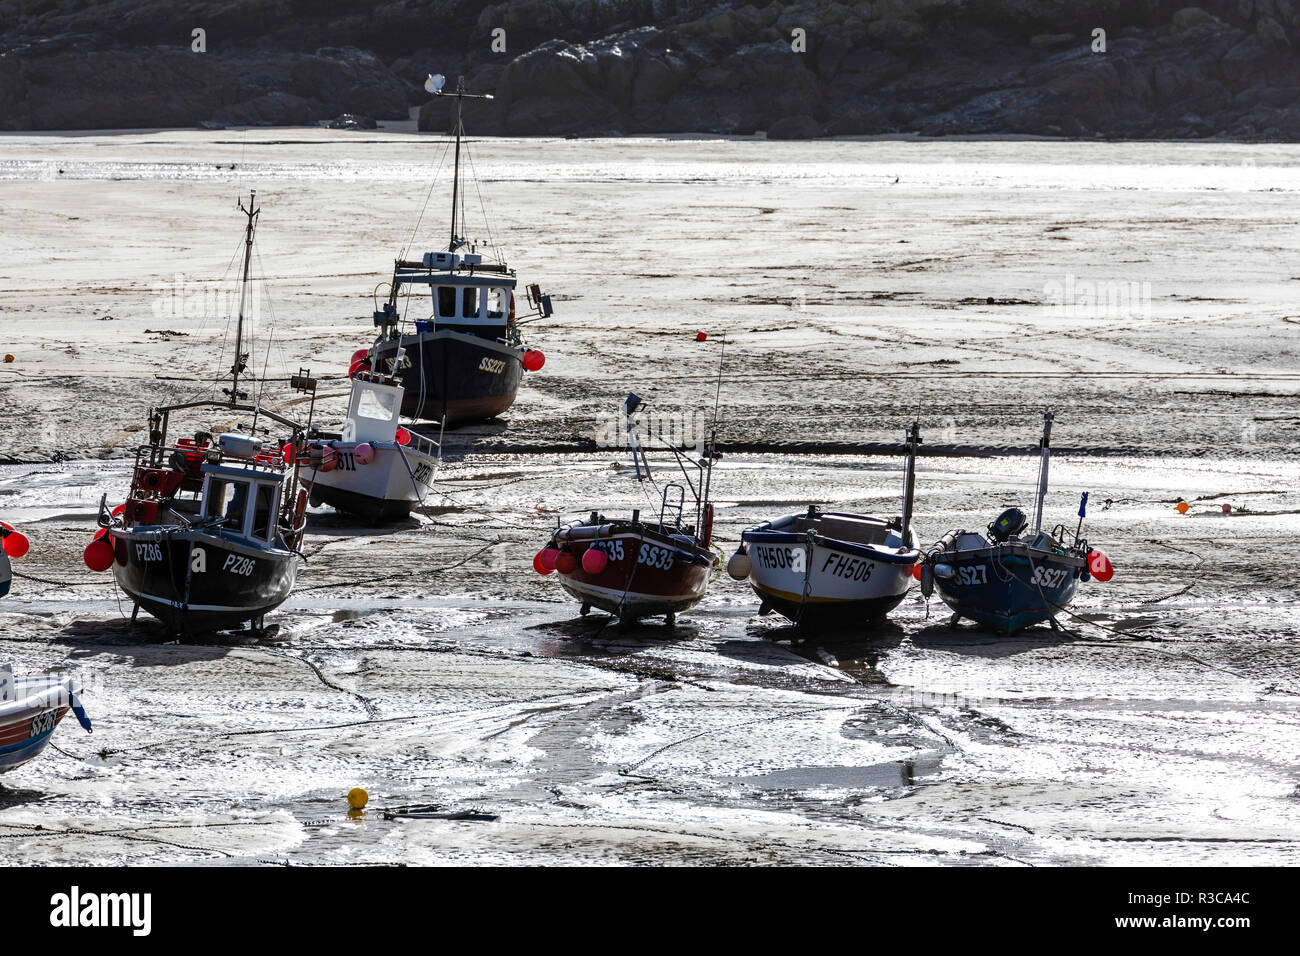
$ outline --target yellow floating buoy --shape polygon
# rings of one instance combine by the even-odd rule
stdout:
[[[367,791],[358,787],[349,791],[347,798],[349,805],[355,810],[359,810],[365,807],[368,802],[368,795]]]

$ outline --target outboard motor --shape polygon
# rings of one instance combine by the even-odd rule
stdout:
[[[1013,507],[1002,512],[995,521],[990,524],[987,529],[989,538],[996,543],[1004,543],[1025,529],[1028,523],[1027,515],[1021,510]]]

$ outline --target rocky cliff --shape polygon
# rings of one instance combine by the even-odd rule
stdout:
[[[422,129],[446,128],[446,101],[431,101],[419,86],[429,71],[466,77],[469,88],[497,95],[466,114],[475,132],[517,135],[606,135],[677,132],[766,133],[773,138],[888,133],[1271,139],[1300,139],[1300,0],[1203,0],[1201,7],[1154,0],[875,0],[753,4],[660,0],[400,0],[391,3],[320,0],[0,0],[0,130],[311,123],[346,113],[393,120],[419,104]]]

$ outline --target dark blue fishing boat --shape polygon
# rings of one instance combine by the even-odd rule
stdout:
[[[927,551],[921,573],[921,592],[927,597],[936,590],[953,612],[952,626],[964,618],[999,633],[1008,634],[1047,620],[1055,627],[1055,616],[1070,605],[1080,580],[1088,580],[1094,571],[1100,581],[1110,579],[1110,561],[1100,552],[1090,552],[1088,544],[1079,534],[1086,509],[1087,492],[1083,494],[1078,513],[1079,523],[1070,542],[1068,528],[1060,524],[1049,533],[1042,526],[1043,507],[1047,491],[1053,412],[1047,411],[1040,448],[1040,477],[1032,528],[1028,516],[1018,508],[1008,508],[981,533],[962,530],[951,531]]]
[[[404,390],[401,413],[411,419],[438,421],[447,426],[493,418],[505,412],[515,401],[524,371],[538,371],[546,359],[540,351],[525,347],[520,326],[529,320],[552,315],[551,299],[535,283],[524,288],[530,312],[517,314],[517,276],[504,260],[478,252],[478,243],[461,234],[466,227],[461,172],[463,125],[460,111],[463,99],[491,99],[491,95],[467,94],[462,83],[454,93],[443,92],[443,77],[431,76],[425,86],[431,94],[454,98],[453,130],[455,141],[450,238],[446,252],[427,252],[419,260],[399,258],[395,264],[387,302],[373,313],[379,335],[360,366],[398,379]],[[490,237],[492,222],[483,223]],[[414,330],[405,325],[412,319]]]

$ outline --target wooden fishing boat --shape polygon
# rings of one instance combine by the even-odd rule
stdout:
[[[914,582],[913,570],[922,556],[912,522],[916,454],[920,439],[919,423],[914,422],[908,432],[902,513],[890,518],[855,513],[825,512],[810,504],[805,512],[788,515],[744,531],[740,547],[728,562],[727,571],[735,580],[748,580],[761,601],[759,612],[762,616],[776,611],[798,625],[839,627],[878,621],[901,602]]]
[[[78,697],[78,687],[73,677],[50,675],[15,678],[10,665],[2,665],[0,669],[0,773],[11,771],[33,759],[45,749],[58,725],[70,710],[87,733],[92,732],[92,725]]]
[[[1040,471],[1033,523],[1020,508],[1007,508],[981,533],[963,530],[952,530],[927,551],[921,573],[921,592],[927,597],[936,590],[953,612],[951,623],[954,627],[964,618],[1004,635],[1046,621],[1056,626],[1054,618],[1072,602],[1079,582],[1095,577],[1100,581],[1109,580],[1114,571],[1104,553],[1091,549],[1080,533],[1086,512],[1087,492],[1082,495],[1074,537],[1062,523],[1050,532],[1043,529],[1043,510],[1047,492],[1053,412],[1046,411],[1040,447]]]
[[[706,443],[701,458],[689,459],[680,449],[670,448],[682,473],[684,483],[672,481],[662,487],[658,516],[642,521],[639,509],[633,511],[630,519],[609,519],[594,510],[588,519],[557,529],[544,549],[534,558],[534,568],[541,574],[556,573],[564,590],[580,602],[580,613],[585,615],[594,607],[616,616],[625,627],[641,618],[663,615],[669,625],[675,624],[676,614],[695,606],[703,598],[719,559],[711,548],[713,507],[709,497],[716,442],[716,434]],[[652,481],[649,462],[637,436],[637,417],[646,407],[636,395],[629,395],[623,406],[628,420],[628,435],[639,481]]]
[[[438,444],[400,425],[403,389],[394,378],[360,371],[352,377],[347,417],[340,433],[313,431],[307,453],[309,499],[314,506],[324,503],[373,524],[405,518],[431,488],[438,460]]]
[[[436,95],[454,97],[453,129],[455,142],[450,241],[446,252],[427,252],[418,260],[396,260],[386,302],[373,313],[379,334],[363,367],[400,379],[404,390],[402,413],[410,419],[438,421],[444,426],[496,417],[515,402],[523,371],[538,371],[546,361],[542,352],[525,347],[519,325],[531,318],[546,318],[552,314],[551,300],[536,284],[527,287],[528,314],[517,314],[517,276],[504,260],[479,252],[479,244],[464,237],[460,175],[463,132],[462,100],[492,97],[466,93],[462,81],[455,93],[443,93],[441,77],[431,77],[425,88]]]
[[[85,551],[85,562],[94,570],[113,569],[119,586],[133,602],[132,622],[142,607],[176,634],[188,635],[249,624],[262,629],[265,615],[287,599],[297,577],[308,493],[299,486],[299,469],[311,420],[305,426],[260,405],[241,401],[240,380],[248,359],[243,349],[244,300],[241,295],[228,400],[207,400],[159,407],[149,411],[148,444],[137,448],[129,493],[124,504],[110,510],[105,496],[101,500],[97,535]],[[210,430],[195,431],[193,438],[169,439],[173,416],[181,412],[197,414],[201,409],[222,420],[247,414],[253,417],[247,432],[227,432],[214,439]],[[254,195],[242,210],[247,216],[243,284],[246,288],[257,209]],[[314,398],[316,381],[302,371],[291,379],[292,387]],[[284,430],[284,443],[257,438],[260,421]]]

